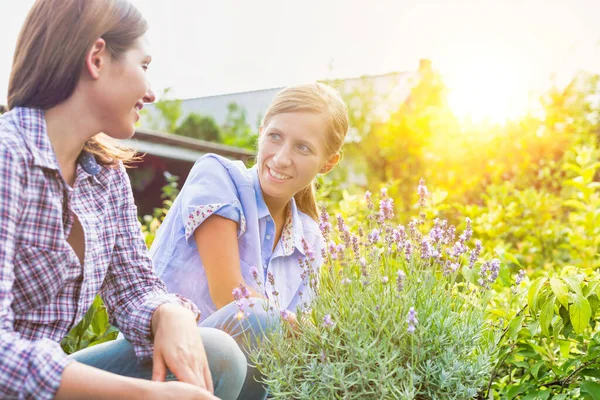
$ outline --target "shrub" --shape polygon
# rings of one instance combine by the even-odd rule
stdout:
[[[250,357],[262,374],[273,398],[311,399],[316,398],[375,398],[460,399],[473,398],[487,385],[494,359],[497,330],[486,322],[486,309],[492,293],[488,289],[498,276],[500,264],[497,259],[484,262],[478,261],[481,243],[471,241],[472,229],[468,221],[465,230],[457,237],[455,227],[437,219],[427,225],[424,213],[404,226],[392,226],[393,202],[384,188],[381,194],[379,211],[375,211],[368,192],[366,198],[369,217],[350,228],[340,215],[337,220],[337,229],[333,232],[327,213],[322,214],[321,227],[328,244],[322,255],[326,262],[318,273],[310,261],[315,259],[310,249],[306,248],[307,258],[300,260],[314,297],[310,305],[306,302],[297,309],[298,324],[283,324],[282,329],[269,332]],[[427,188],[421,183],[419,190],[423,202]]]

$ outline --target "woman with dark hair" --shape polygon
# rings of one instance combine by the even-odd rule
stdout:
[[[196,327],[200,316],[195,304],[177,295],[168,294],[162,281],[154,275],[140,229],[128,178],[123,165],[134,155],[111,140],[132,137],[143,104],[155,100],[144,73],[151,61],[144,36],[148,26],[138,10],[125,0],[37,0],[27,17],[17,43],[9,85],[8,112],[0,117],[0,352],[0,398],[83,398],[204,399],[237,397],[245,379],[246,359],[234,340],[220,330]],[[100,344],[67,357],[58,342],[83,317],[97,294],[101,294],[113,323],[127,338]]]

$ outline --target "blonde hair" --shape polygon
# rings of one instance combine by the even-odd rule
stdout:
[[[135,41],[147,31],[148,24],[137,9],[126,0],[37,0],[29,12],[19,35],[14,55],[8,90],[8,109],[23,107],[49,109],[68,99],[73,93],[80,78],[87,52],[98,38],[103,38],[112,57],[117,59],[134,45]],[[128,162],[134,158],[135,152],[120,146],[105,134],[99,134],[88,141],[83,149],[93,154],[101,164],[115,166],[120,161]]]
[[[294,112],[312,112],[322,114],[327,120],[327,135],[326,142],[327,158],[339,152],[348,130],[348,110],[339,93],[331,87],[321,83],[313,83],[287,87],[277,94],[268,109],[262,121],[261,126],[267,126],[271,118],[278,114]],[[319,212],[315,197],[314,181],[294,196],[298,209],[318,222]]]

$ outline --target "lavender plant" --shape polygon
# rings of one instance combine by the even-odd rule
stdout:
[[[300,261],[315,297],[297,309],[297,323],[282,324],[280,329],[270,331],[249,358],[263,374],[272,398],[307,399],[323,398],[434,399],[472,399],[484,390],[490,376],[498,335],[496,329],[486,322],[486,310],[491,294],[489,287],[497,278],[500,265],[498,260],[480,261],[481,243],[472,240],[472,227],[468,219],[464,231],[458,234],[456,228],[441,220],[424,222],[427,193],[423,180],[418,188],[421,211],[419,218],[409,221],[406,226],[393,224],[394,204],[384,188],[380,193],[379,207],[375,207],[370,192],[364,196],[369,218],[361,225],[349,226],[340,214],[333,225],[327,212],[322,213],[320,226],[327,245],[322,253],[323,265],[318,272],[313,266],[314,254]]]

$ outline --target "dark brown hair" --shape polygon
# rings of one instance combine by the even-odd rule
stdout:
[[[125,0],[37,0],[29,12],[19,35],[14,56],[8,91],[8,109],[23,107],[49,109],[65,101],[72,95],[81,76],[86,55],[98,38],[103,38],[112,57],[116,59],[133,46],[135,41],[147,31],[148,26],[141,14],[132,4]],[[100,163],[107,165],[116,165],[119,160],[128,161],[134,156],[135,152],[117,145],[112,139],[103,134],[98,134],[86,143],[85,150],[94,154]]]

